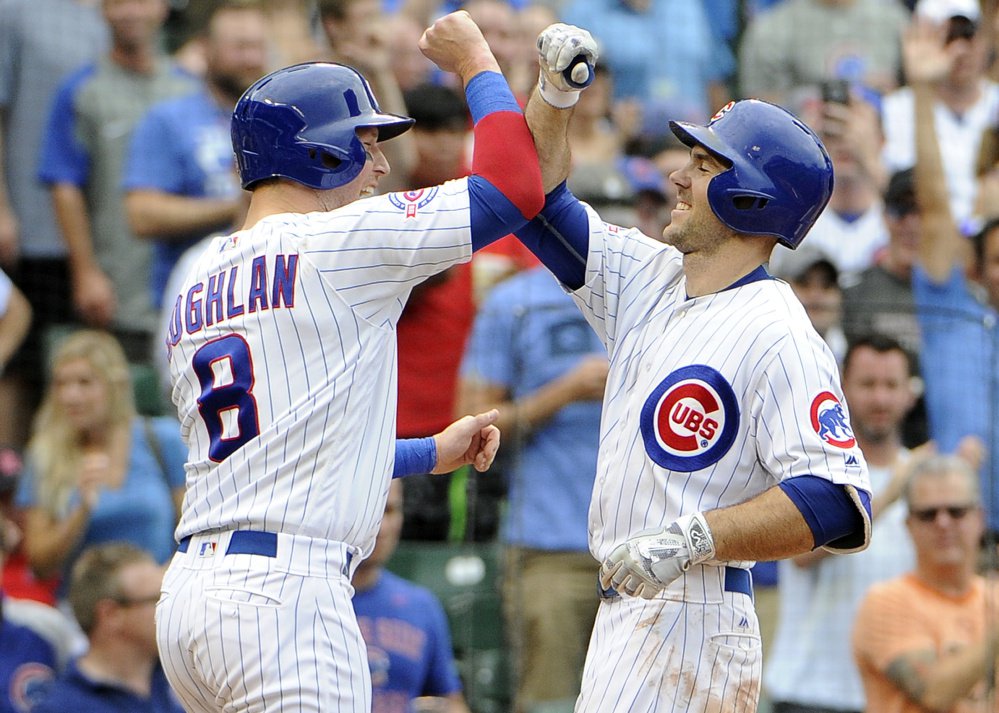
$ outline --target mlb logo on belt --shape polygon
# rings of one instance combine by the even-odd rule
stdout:
[[[205,541],[200,544],[198,555],[200,557],[209,557],[215,554],[217,547],[217,541]]]
[[[641,428],[646,451],[655,463],[670,470],[692,471],[701,469],[719,461],[730,448],[736,435],[739,418],[739,409],[732,387],[718,371],[705,365],[690,365],[672,372],[653,391],[644,404],[641,416]]]
[[[810,410],[810,415],[812,427],[822,440],[830,445],[842,448],[851,448],[857,444],[841,404],[836,396],[830,392],[824,390],[813,399]]]

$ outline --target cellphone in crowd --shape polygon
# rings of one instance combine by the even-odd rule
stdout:
[[[839,79],[823,81],[821,85],[822,100],[826,103],[846,104],[850,104],[850,86],[848,80]]]

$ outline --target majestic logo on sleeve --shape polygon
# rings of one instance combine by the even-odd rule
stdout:
[[[822,440],[830,445],[842,448],[851,448],[856,445],[856,441],[841,404],[835,395],[825,390],[819,394],[813,399],[810,410],[811,425]]]
[[[739,409],[733,389],[720,373],[711,367],[700,365],[690,365],[672,372],[654,389],[643,406],[641,417],[641,428],[646,451],[655,463],[670,470],[687,471],[700,470],[719,461],[729,450],[735,438],[739,419]]]
[[[396,207],[404,211],[407,219],[416,217],[418,209],[425,208],[436,196],[440,187],[432,187],[432,188],[394,193],[388,195],[389,201]]]

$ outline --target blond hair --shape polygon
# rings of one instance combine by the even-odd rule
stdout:
[[[68,420],[56,396],[55,388],[50,381],[33,425],[33,431],[28,446],[28,452],[38,487],[38,506],[57,517],[64,511],[75,488],[82,455],[83,437]],[[72,334],[59,343],[52,357],[48,372],[51,377],[60,366],[70,361],[80,359],[85,360],[106,387],[109,398],[109,431],[131,424],[136,414],[131,376],[127,360],[121,346],[113,336],[105,332],[93,330],[81,330]]]

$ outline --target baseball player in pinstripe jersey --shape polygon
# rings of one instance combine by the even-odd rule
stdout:
[[[470,258],[472,250],[526,223],[544,203],[537,157],[523,116],[477,26],[460,11],[438,20],[421,38],[421,50],[442,68],[460,75],[476,127],[472,177],[410,192],[374,197],[378,182],[390,170],[378,144],[407,130],[413,120],[381,112],[364,78],[349,66],[314,62],[280,70],[251,85],[234,110],[231,135],[243,185],[252,192],[244,229],[212,241],[189,271],[167,330],[173,394],[190,451],[178,551],[166,573],[157,614],[158,641],[165,672],[188,710],[197,712],[368,711],[372,702],[365,646],[352,611],[350,573],[372,549],[393,474],[443,472],[468,462],[486,468],[498,444],[494,412],[461,419],[436,437],[393,445],[396,395],[395,326],[411,288],[429,276]]]
[[[829,199],[833,178],[830,160],[817,136],[784,109],[757,100],[728,104],[705,127],[671,122],[671,130],[691,149],[687,165],[670,175],[680,197],[662,242],[605,222],[564,187],[570,160],[565,128],[578,92],[561,75],[580,54],[593,62],[597,47],[586,31],[559,23],[539,35],[541,77],[525,111],[538,147],[547,197],[541,215],[517,233],[560,279],[607,347],[611,362],[604,399],[598,467],[589,516],[590,549],[601,564],[602,601],[592,635],[576,711],[755,712],[760,688],[761,649],[748,568],[754,560],[783,558],[818,547],[844,553],[866,547],[870,530],[870,489],[865,462],[852,434],[835,361],[786,283],[772,278],[765,267],[775,243],[796,248]]]

